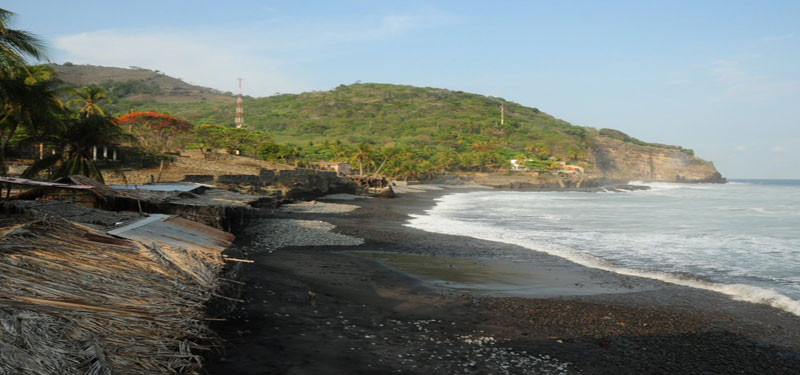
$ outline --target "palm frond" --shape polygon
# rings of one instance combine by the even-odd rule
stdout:
[[[9,29],[8,25],[15,13],[0,8],[0,69],[6,70],[25,65],[25,58],[29,57],[40,60],[45,58],[45,43],[31,33],[21,30]]]
[[[25,169],[21,175],[22,178],[31,178],[35,177],[39,175],[44,171],[52,168],[58,164],[61,159],[62,155],[58,154],[54,155],[49,155],[40,160],[38,160],[26,169]]]

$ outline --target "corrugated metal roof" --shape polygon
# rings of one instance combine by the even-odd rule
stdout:
[[[177,217],[159,214],[153,214],[148,217],[122,227],[106,232],[109,234],[128,239],[139,241],[146,244],[155,242],[172,247],[191,248],[203,248],[212,250],[221,251],[230,246],[235,236],[231,234],[215,228]]]
[[[92,186],[88,185],[80,185],[60,183],[38,181],[20,178],[8,177],[0,177],[0,183],[7,183],[19,185],[38,187],[49,187],[66,189],[85,190],[89,190],[93,188]]]
[[[110,188],[120,190],[137,190],[160,191],[174,191],[183,192],[192,191],[202,187],[208,187],[208,185],[192,184],[147,184],[145,185],[108,185]]]

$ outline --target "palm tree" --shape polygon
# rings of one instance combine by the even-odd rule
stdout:
[[[103,183],[103,175],[93,160],[92,147],[96,145],[127,141],[132,141],[133,137],[126,133],[115,122],[113,118],[97,115],[90,115],[83,117],[68,119],[66,128],[62,132],[49,134],[50,142],[59,145],[59,151],[38,161],[23,172],[22,177],[33,177],[47,169],[51,169],[50,178],[57,178],[77,174],[84,175]]]
[[[9,22],[14,15],[14,13],[4,9],[0,8],[0,72],[4,77],[8,72],[12,72],[17,68],[25,65],[25,57],[31,57],[38,60],[44,58],[44,44],[37,37],[25,31],[10,29],[8,27]]]
[[[373,147],[366,143],[362,141],[357,147],[353,155],[353,159],[359,164],[359,174],[363,176],[363,167],[364,163],[372,162],[372,154],[375,151]]]
[[[18,129],[35,130],[54,123],[52,113],[61,105],[55,105],[58,101],[54,94],[55,90],[51,82],[52,76],[52,69],[48,72],[46,68],[26,67],[25,58],[43,59],[44,55],[43,43],[33,35],[25,31],[12,29],[8,27],[10,20],[15,14],[7,10],[0,8],[0,175],[6,175],[5,151],[10,141]]]
[[[98,104],[99,103],[104,101],[110,103],[111,100],[103,88],[96,86],[85,86],[82,88],[73,90],[72,94],[78,98],[70,100],[65,104],[69,107],[71,107],[76,104],[81,105],[81,107],[78,112],[78,116],[83,117],[87,117],[93,115],[99,115],[103,116],[106,114]]]
[[[5,158],[5,152],[12,138],[18,130],[23,129],[31,136],[41,133],[56,132],[63,127],[59,118],[64,113],[62,104],[58,97],[58,87],[59,81],[55,79],[52,68],[42,65],[29,67],[17,66],[5,80],[11,84],[5,85],[2,106],[0,110],[0,174],[5,175],[6,171]]]

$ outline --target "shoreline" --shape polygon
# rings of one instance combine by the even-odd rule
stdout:
[[[726,295],[734,300],[767,305],[793,314],[800,318],[800,302],[789,295],[768,287],[746,284],[717,282],[691,275],[677,274],[655,270],[633,268],[626,266],[612,264],[594,256],[574,253],[560,253],[556,251],[545,251],[508,239],[485,238],[468,236],[469,237],[524,247],[529,251],[548,254],[557,257],[584,267],[637,278],[649,279],[685,287],[710,291]],[[591,193],[599,190],[581,190],[568,189],[561,191]],[[397,264],[401,270],[408,268],[405,262],[394,262],[389,259],[390,263]],[[517,296],[543,296],[538,292],[528,293],[523,292]],[[520,261],[507,261],[508,267],[515,268]],[[636,186],[640,187],[633,190],[649,190],[650,186],[630,185],[623,186]],[[430,278],[431,272],[417,273],[424,278]],[[566,289],[566,295],[579,295],[587,293],[577,293]],[[462,192],[449,192],[448,194],[438,195],[434,199]],[[423,211],[408,213],[415,216],[425,215]],[[496,262],[496,259],[486,258],[485,262]],[[577,280],[582,284],[587,284],[582,281]],[[409,225],[408,221],[402,225]],[[536,284],[536,280],[529,280]],[[536,271],[541,274],[541,269]]]
[[[524,262],[530,272],[545,273],[555,272],[576,278],[585,277],[595,284],[602,285],[605,292],[585,293],[586,283],[579,279],[580,285],[567,284],[573,290],[564,290],[554,297],[566,297],[570,296],[601,300],[608,299],[630,302],[635,302],[650,292],[665,295],[658,298],[647,298],[654,302],[659,301],[659,306],[668,307],[679,306],[684,309],[691,311],[699,309],[709,313],[733,316],[740,315],[742,319],[753,318],[758,321],[762,315],[784,316],[786,325],[800,324],[800,317],[777,307],[762,303],[734,299],[732,296],[717,291],[674,283],[644,276],[626,274],[600,268],[590,267],[556,255],[510,243],[487,240],[464,236],[435,233],[405,226],[410,214],[423,214],[425,210],[435,206],[437,198],[463,191],[440,190],[436,189],[415,194],[399,204],[392,202],[375,201],[373,209],[386,210],[406,217],[392,215],[393,219],[402,221],[392,223],[399,225],[405,232],[402,238],[394,238],[398,243],[393,244],[394,250],[419,255],[437,257],[446,257],[451,256],[482,261],[496,261],[505,254],[513,253],[515,260],[507,262],[516,265]],[[434,247],[442,242],[453,241],[473,242],[484,245],[479,249],[469,248],[450,251],[428,247],[418,247],[416,251],[400,245],[420,236],[435,236],[440,238],[433,243]],[[365,235],[369,241],[370,232],[352,228],[345,222],[334,222],[339,233]],[[537,293],[524,293],[514,297],[548,297]],[[714,302],[696,304],[694,299],[703,299]],[[797,330],[793,337],[800,338],[800,325]],[[463,193],[486,189],[464,189]],[[380,237],[373,240],[381,241],[386,237]]]
[[[226,353],[209,361],[209,373],[394,373],[526,373],[512,358],[525,358],[529,366],[546,355],[551,360],[543,373],[773,373],[790,373],[800,365],[800,318],[767,306],[737,301],[716,293],[587,268],[550,255],[507,244],[426,232],[403,226],[409,214],[420,213],[435,203],[435,198],[453,191],[430,190],[413,194],[401,194],[398,198],[337,201],[362,207],[352,212],[323,214],[271,212],[272,219],[322,220],[336,225],[334,233],[364,239],[362,246],[303,246],[250,254],[256,263],[245,268],[245,302],[214,327],[226,342]],[[486,253],[520,252],[528,256],[524,271],[543,275],[540,285],[552,284],[558,276],[560,291],[549,296],[507,297],[485,296],[426,282],[350,252],[443,256],[481,263]],[[468,335],[492,338],[491,349],[504,351],[509,359],[503,362],[482,361]],[[406,323],[433,320],[407,332],[388,320]],[[308,291],[316,294],[315,306],[310,305]],[[431,341],[418,341],[420,329]],[[576,284],[559,278],[583,278]],[[351,337],[352,330],[363,330],[363,335]],[[407,342],[391,341],[401,335]],[[243,235],[242,244],[254,240]],[[462,356],[445,357],[449,351]]]

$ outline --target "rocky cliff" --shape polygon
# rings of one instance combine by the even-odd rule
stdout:
[[[630,181],[634,180],[647,181],[678,182],[699,182],[722,183],[726,181],[711,162],[700,159],[681,150],[639,145],[600,135],[591,147],[590,161],[597,167],[587,172],[587,178],[598,178],[611,181]]]

